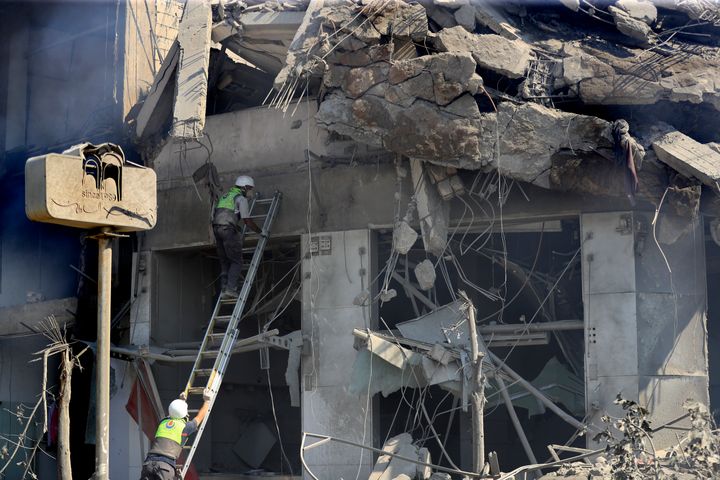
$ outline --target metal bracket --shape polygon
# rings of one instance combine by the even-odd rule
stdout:
[[[298,330],[282,336],[276,336],[268,337],[264,339],[260,340],[260,343],[264,343],[272,346],[287,350],[294,348],[298,348],[302,347],[303,343],[303,339],[300,331]]]
[[[110,238],[129,238],[129,234],[123,234],[111,232],[101,232],[96,234],[88,236],[87,238],[93,239]]]

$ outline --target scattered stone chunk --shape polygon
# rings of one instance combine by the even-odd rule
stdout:
[[[582,54],[564,58],[562,61],[563,71],[562,76],[565,83],[569,85],[574,85],[585,79],[611,76],[615,74],[614,68],[591,55]]]
[[[436,472],[431,475],[430,480],[450,480],[453,478],[448,473],[440,472]]]
[[[454,16],[456,20],[458,25],[461,26],[470,32],[474,31],[475,27],[475,8],[470,5],[464,5],[454,12]]]
[[[445,29],[457,25],[454,15],[443,8],[434,7],[430,7],[427,11],[427,16],[442,28]]]
[[[421,231],[425,250],[438,256],[446,250],[449,220],[449,203],[441,200],[437,191],[430,183],[424,170],[423,162],[417,159],[410,159],[412,180],[415,187],[415,197],[417,204],[417,211],[420,219]]]
[[[438,33],[434,41],[437,49],[444,52],[470,52],[478,66],[511,78],[522,78],[532,57],[532,52],[530,46],[522,40],[509,40],[499,35],[490,34],[480,35],[475,35],[458,26],[453,28],[445,29]]]
[[[399,253],[404,255],[408,253],[417,240],[418,236],[417,232],[404,220],[400,220],[396,225],[393,232],[393,248]]]
[[[401,459],[397,457],[392,457],[387,467],[383,473],[379,478],[379,480],[391,480],[395,479],[399,476],[404,475],[410,478],[414,478],[416,473],[416,464]],[[418,448],[410,443],[404,443],[399,445],[396,454],[406,458],[418,459]]]
[[[559,0],[561,4],[570,9],[576,12],[579,10],[580,2],[579,0]]]
[[[478,2],[475,4],[476,14],[476,19],[477,23],[486,26],[499,35],[511,40],[520,39],[519,30],[514,24],[505,14],[500,7],[487,2]]]
[[[616,26],[619,31],[625,35],[637,41],[641,46],[647,46],[651,44],[651,38],[653,33],[649,26],[645,22],[636,19],[632,17],[623,10],[612,6],[607,9],[612,15]]]
[[[417,472],[415,477],[419,480],[429,480],[432,475],[432,471],[431,467],[423,465],[417,465],[416,470]],[[429,450],[426,448],[420,448],[418,451],[419,461],[426,463],[431,463],[431,456]]]
[[[657,19],[657,9],[653,3],[647,0],[617,0],[615,6],[625,12],[633,18],[644,22],[649,25],[653,24]]]
[[[429,260],[425,259],[415,267],[414,272],[419,284],[420,288],[423,290],[430,290],[434,285],[436,279],[436,275],[435,270],[433,263]]]
[[[436,5],[452,9],[456,9],[469,4],[471,0],[433,0],[433,3]]]
[[[680,132],[676,131],[667,134],[651,144],[658,158],[658,159],[686,177],[694,177],[712,188],[717,188],[717,183],[720,179],[720,154],[708,146],[700,143]]]

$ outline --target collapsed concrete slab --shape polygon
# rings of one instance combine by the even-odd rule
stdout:
[[[714,189],[718,189],[718,180],[720,180],[720,154],[709,146],[700,143],[680,132],[675,131],[665,135],[652,144],[653,149],[660,160],[678,172],[687,177],[696,178],[706,185]]]
[[[567,150],[579,155],[600,154],[612,159],[612,140],[609,123],[599,118],[563,112],[532,103],[519,105],[507,102],[500,104],[497,113],[480,113],[472,96],[464,95],[445,107],[418,97],[405,108],[387,100],[388,95],[381,97],[370,93],[354,100],[340,93],[332,93],[321,104],[316,118],[319,124],[328,129],[418,160],[465,169],[499,169],[504,175],[546,187],[550,186],[547,176],[555,154]],[[426,89],[423,95],[428,98],[434,94]]]
[[[689,52],[680,59],[669,60],[666,55],[656,52],[622,48],[607,44],[605,48],[572,42],[564,44],[561,71],[556,75],[555,89],[560,90],[570,86],[570,96],[576,95],[584,104],[619,105],[649,105],[664,101],[698,104],[706,103],[720,110],[720,85],[716,81],[720,72],[720,61],[712,56]],[[662,75],[657,74],[657,69],[662,70]]]
[[[529,63],[533,56],[530,45],[521,40],[509,40],[499,35],[489,34],[478,35],[470,33],[461,27],[445,28],[438,33],[433,43],[439,51],[456,53],[461,52],[470,52],[478,66],[483,69],[487,69],[509,78],[520,78],[524,76]]]

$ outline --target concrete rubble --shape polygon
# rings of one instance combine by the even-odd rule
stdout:
[[[404,291],[416,314],[386,330],[353,329],[355,360],[342,394],[387,396],[436,385],[456,398],[455,410],[468,411],[472,395],[494,397],[484,407],[505,406],[528,458],[534,457],[514,409],[519,407],[535,418],[551,412],[584,433],[586,387],[583,373],[549,356],[528,381],[516,373],[487,347],[539,346],[561,341],[564,321],[585,327],[582,313],[535,330],[524,318],[478,326],[462,299],[439,305],[437,286],[454,266],[463,279],[462,264],[455,259],[453,226],[480,229],[468,219],[455,223],[454,209],[473,209],[465,199],[498,197],[500,227],[504,229],[502,190],[529,185],[535,192],[568,192],[608,201],[632,211],[639,203],[647,213],[659,208],[680,218],[613,218],[612,232],[632,237],[622,250],[641,257],[649,242],[676,247],[705,212],[720,213],[720,151],[715,124],[720,107],[720,43],[709,32],[719,27],[707,19],[717,6],[700,0],[654,3],[648,0],[585,1],[558,0],[546,9],[520,2],[474,2],[469,0],[373,1],[330,2],[311,0],[299,6],[278,1],[261,8],[234,2],[186,11],[178,38],[135,121],[137,138],[146,138],[170,120],[172,135],[185,140],[202,138],[209,89],[247,92],[244,97],[257,99],[260,86],[274,85],[262,104],[290,117],[306,97],[317,109],[300,118],[294,129],[311,120],[320,128],[325,142],[348,142],[347,165],[355,168],[357,146],[394,161],[377,161],[377,168],[395,166],[397,175],[396,212],[381,228],[392,232],[391,256],[381,290],[363,281],[350,297],[354,307],[366,308],[377,301],[395,306]],[[672,478],[688,478],[690,452],[681,444],[662,462],[632,448],[638,439],[616,438],[613,445],[626,452],[628,465],[583,448],[584,462],[555,460],[541,478],[651,478],[647,472]],[[451,476],[394,456],[432,463],[425,443],[404,432],[385,441],[369,480],[446,480]],[[481,293],[505,310],[508,270],[543,307],[546,300],[531,284],[553,285],[554,278],[504,258],[505,282]],[[299,342],[292,351],[286,375],[292,406],[300,405],[301,390],[318,387],[298,378],[305,361]],[[701,408],[693,407],[693,439],[704,448],[718,447]],[[276,441],[274,432],[266,430],[264,441],[244,461],[253,466],[261,464]],[[339,159],[314,155],[307,140],[307,164],[333,167]],[[687,111],[696,115],[692,126],[670,124]],[[480,195],[475,188],[479,178],[496,178]],[[719,462],[709,461],[702,467],[717,477]],[[640,477],[622,470],[632,464],[644,469]],[[167,119],[167,95],[175,95],[172,115]],[[396,261],[405,268],[404,277],[394,270]],[[600,231],[588,231],[580,245],[591,238]],[[582,255],[580,262],[593,262],[593,254]],[[364,279],[369,267],[365,263],[358,269]],[[559,219],[553,234],[566,228]],[[267,51],[254,49],[257,44],[268,44]],[[425,252],[411,259],[421,244]],[[271,31],[252,33],[259,25]],[[489,261],[499,262],[496,250]],[[351,279],[345,256],[345,274]]]
[[[167,58],[162,70],[177,77],[173,134],[194,139],[202,135],[206,90],[181,78],[190,74],[181,58],[194,47],[205,56],[209,43],[206,34],[250,61],[274,78],[275,89],[265,101],[286,111],[291,101],[305,90],[316,92],[319,105],[315,119],[318,125],[330,132],[380,150],[422,163],[483,172],[497,171],[508,178],[550,189],[626,199],[625,172],[619,167],[611,125],[618,118],[632,118],[631,105],[662,110],[670,103],[685,108],[700,106],[708,119],[720,109],[720,57],[717,45],[704,39],[715,25],[702,26],[697,37],[664,33],[665,26],[711,17],[715,7],[706,1],[665,2],[660,8],[648,0],[618,0],[603,8],[565,0],[546,12],[529,4],[430,0],[414,3],[399,0],[329,3],[317,0],[284,4],[264,2],[246,10],[237,2],[214,5],[211,28],[182,19],[178,47]],[[702,192],[677,180],[674,171],[687,178],[687,173],[657,159],[650,139],[638,135],[649,123],[631,120],[627,134],[634,144],[650,152],[642,169],[637,161],[635,191],[629,199],[657,203],[667,186],[674,191],[667,198],[669,209],[698,213]],[[427,192],[415,192],[420,201],[420,219],[436,215],[421,228],[425,249],[436,254],[443,250],[444,225],[442,204],[463,190],[451,175],[449,183],[438,184],[440,203]],[[138,136],[148,137],[159,126],[160,94],[167,91],[168,74],[162,74],[135,120]],[[209,79],[207,58],[193,66],[204,83],[223,86],[234,77],[223,70],[223,79]],[[590,35],[574,24],[589,14],[602,20]],[[256,45],[271,45],[270,37],[280,40],[260,58]],[[611,115],[600,114],[594,107],[616,107]],[[704,202],[709,210],[720,208],[710,197]],[[260,4],[267,14],[258,14]]]
[[[322,127],[360,142],[423,162],[470,170],[499,171],[507,177],[551,189],[587,191],[596,195],[625,196],[623,188],[594,187],[561,179],[566,167],[564,157],[570,154],[594,170],[615,171],[611,122],[605,119],[562,110],[544,101],[533,101],[534,92],[542,91],[553,97],[573,99],[587,105],[653,105],[663,102],[688,102],[720,109],[720,85],[715,83],[720,62],[701,49],[687,52],[683,61],[667,62],[660,77],[641,67],[664,62],[664,52],[644,49],[655,41],[656,6],[645,0],[620,0],[605,12],[631,41],[623,47],[601,37],[588,41],[582,39],[550,40],[553,34],[542,30],[522,31],[517,27],[516,16],[530,15],[526,9],[494,4],[440,1],[411,4],[395,0],[380,10],[374,2],[310,9],[298,33],[282,73],[276,79],[276,88],[282,89],[296,77],[321,79],[322,93],[316,120]],[[523,101],[513,101],[485,85],[484,77],[521,81],[532,76],[540,58],[547,72],[538,85],[523,91]],[[639,196],[657,202],[658,191],[643,187],[644,176],[656,176],[657,169],[639,175]],[[410,47],[409,41],[428,46],[425,50]],[[391,32],[392,42],[384,42],[383,37]],[[649,179],[651,185],[668,181]],[[485,28],[493,33],[478,33]],[[575,4],[566,5],[578,11]]]
[[[667,134],[652,143],[652,147],[658,157],[661,161],[688,178],[696,178],[709,187],[720,190],[717,182],[720,178],[720,153],[708,145],[704,145],[679,132],[675,131]]]
[[[380,455],[368,479],[369,480],[406,480],[411,479],[424,480],[428,480],[432,472],[428,468],[388,455]],[[419,448],[413,444],[413,439],[411,435],[407,433],[403,433],[387,440],[383,446],[382,450],[387,453],[399,455],[403,457],[416,459],[421,462],[430,463],[431,458],[429,452],[426,448]]]

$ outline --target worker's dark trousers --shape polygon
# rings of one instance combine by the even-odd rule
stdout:
[[[221,267],[221,287],[239,290],[239,282],[242,276],[242,265],[243,261],[242,257],[243,241],[242,235],[233,225],[213,225],[213,229],[216,241],[216,245]]]
[[[174,468],[167,463],[160,461],[154,461],[150,460],[145,462],[142,469],[140,480],[176,480],[176,472]]]

